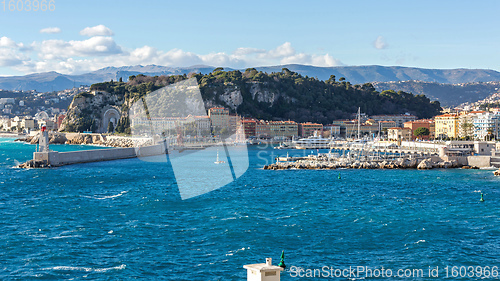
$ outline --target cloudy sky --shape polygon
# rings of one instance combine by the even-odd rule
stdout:
[[[55,71],[69,74],[82,73],[110,66],[155,64],[169,66],[207,65],[238,68],[295,63],[320,66],[363,65],[394,65],[430,68],[480,68],[500,70],[499,45],[500,1],[481,1],[477,3],[466,1],[414,1],[407,3],[400,1],[282,1],[163,1],[83,1],[55,0],[54,11],[28,11],[26,0],[20,11],[11,11],[8,0],[0,8],[0,75],[19,75],[37,72]]]

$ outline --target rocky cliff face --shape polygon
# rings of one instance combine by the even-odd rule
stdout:
[[[223,94],[221,96],[220,94],[220,99],[226,103],[231,109],[236,110],[238,106],[242,104],[243,102],[243,98],[241,92],[237,87],[230,89],[225,89]]]
[[[279,98],[282,98],[284,101],[293,103],[296,102],[296,99],[288,96],[287,94],[274,89],[270,89],[266,87],[265,83],[260,83],[252,82],[250,89],[250,93],[253,99],[259,102],[269,103],[271,107],[278,102]]]
[[[112,121],[115,126],[122,113],[121,114],[122,108],[125,102],[123,96],[102,91],[92,91],[94,92],[80,94],[75,97],[69,107],[67,115],[63,121],[59,130],[60,131],[76,132],[91,131],[101,133],[107,132],[109,122]]]
[[[61,126],[60,132],[77,132],[90,131],[100,133],[108,132],[109,121],[113,123],[115,129],[120,118],[123,125],[128,115],[128,110],[134,101],[138,99],[138,95],[135,92],[118,94],[105,91],[91,91],[93,92],[80,94],[75,97],[68,109],[68,113]],[[271,108],[281,98],[288,102],[294,100],[274,89],[270,89],[262,83],[257,82],[245,83],[244,87],[235,85],[231,83],[218,87],[200,87],[206,110],[212,107],[221,106],[229,108],[235,113],[239,106],[246,102],[267,103]]]

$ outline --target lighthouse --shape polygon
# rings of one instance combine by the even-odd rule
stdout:
[[[41,128],[41,134],[39,138],[39,145],[38,152],[49,152],[49,148],[48,133],[46,125],[42,125]]]

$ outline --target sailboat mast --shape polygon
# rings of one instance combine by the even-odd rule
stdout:
[[[358,107],[358,126],[357,139],[360,139],[360,107]]]

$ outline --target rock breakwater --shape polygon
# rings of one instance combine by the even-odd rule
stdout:
[[[365,161],[342,159],[334,161],[320,161],[316,159],[301,160],[290,162],[279,162],[264,166],[264,170],[277,170],[300,169],[337,169],[341,168],[358,169],[422,169],[445,168],[478,168],[474,167],[460,165],[457,161],[433,161],[431,158],[419,160],[415,159],[407,159],[401,158],[395,160],[373,161]]]

